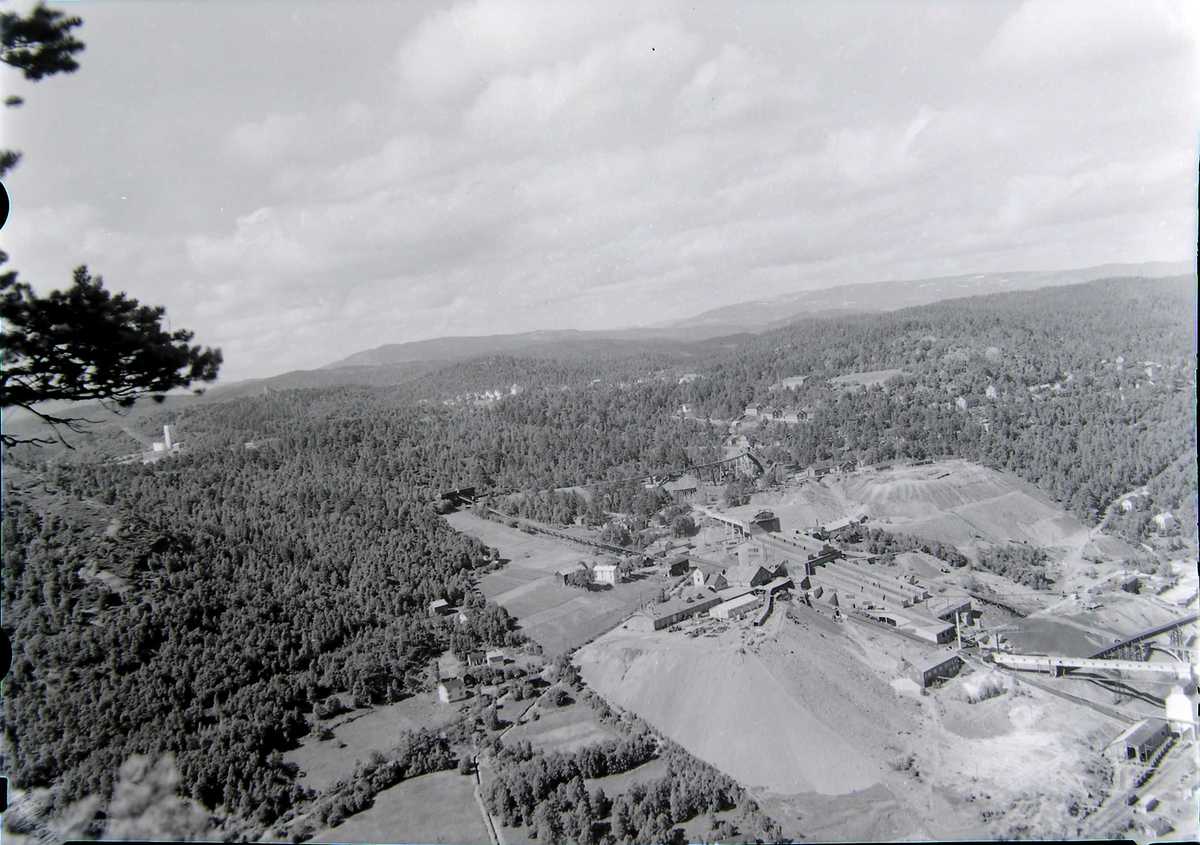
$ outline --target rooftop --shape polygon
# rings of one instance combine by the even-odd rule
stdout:
[[[759,597],[751,593],[745,594],[721,603],[716,607],[728,609],[734,609],[738,607],[757,602],[761,600]]]
[[[962,661],[958,654],[949,651],[939,651],[934,654],[917,661],[913,665],[917,671],[926,671],[935,669],[951,661]]]

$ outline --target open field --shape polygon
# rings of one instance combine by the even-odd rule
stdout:
[[[285,762],[295,762],[305,774],[298,780],[304,786],[321,790],[339,778],[350,776],[357,760],[366,760],[372,751],[386,752],[396,744],[401,731],[423,728],[438,729],[452,723],[461,717],[462,703],[447,706],[439,703],[433,693],[423,693],[397,703],[353,711],[330,720],[326,723],[333,729],[334,737],[328,740],[319,740],[315,729],[301,740],[300,746],[283,754]]]
[[[969,704],[961,687],[970,670],[923,697],[912,684],[891,683],[905,674],[904,664],[936,651],[869,628],[836,623],[808,608],[798,608],[795,620],[779,612],[761,630],[735,626],[719,636],[694,638],[663,632],[651,634],[618,629],[580,650],[577,657],[586,681],[608,699],[639,714],[663,733],[748,786],[789,835],[842,839],[997,837],[1018,829],[1025,815],[1037,820],[1028,829],[1074,835],[1077,824],[1066,808],[1106,789],[1098,752],[1123,726],[1112,719],[1024,685],[980,704]]]
[[[864,388],[881,384],[894,377],[903,374],[903,370],[897,369],[883,369],[885,370],[869,371],[846,374],[829,379],[831,384],[847,388]]]
[[[559,751],[570,752],[591,744],[620,737],[617,733],[601,724],[590,705],[577,702],[562,708],[557,708],[543,700],[530,715],[536,712],[539,717],[535,720],[531,719],[513,728],[505,737],[505,742],[510,745],[527,740],[534,749],[549,752]]]
[[[543,536],[531,535],[467,512],[458,512],[446,518],[455,529],[471,535],[500,552],[502,558],[510,561],[500,570],[481,579],[480,588],[487,597],[504,607],[518,619],[523,631],[541,645],[549,656],[585,643],[617,624],[640,606],[653,599],[666,583],[662,578],[646,576],[605,589],[587,591],[563,585],[555,576],[555,571],[593,557],[586,549]]]
[[[313,837],[313,841],[331,843],[446,843],[450,845],[487,845],[489,836],[474,794],[474,778],[452,770],[425,775],[404,781],[379,793],[375,798],[373,806],[347,819],[342,825],[317,832]]]

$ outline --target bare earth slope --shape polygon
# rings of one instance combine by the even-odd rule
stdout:
[[[890,636],[799,607],[796,620],[777,613],[763,629],[734,628],[716,636],[617,629],[576,652],[586,682],[615,704],[634,711],[671,738],[748,786],[788,835],[834,840],[952,839],[1025,835],[1074,836],[1079,824],[1070,807],[1093,803],[1106,787],[1098,750],[1122,727],[1093,712],[1030,688],[979,704],[966,703],[961,686],[969,673],[928,696],[919,695],[896,656],[911,649]],[[920,647],[909,659],[934,652]]]
[[[809,792],[843,794],[869,788],[880,780],[882,762],[872,748],[886,733],[895,692],[851,655],[852,643],[835,641],[833,633],[811,632],[820,644],[800,640],[790,630],[758,647],[743,648],[741,637],[733,631],[716,638],[643,633],[617,629],[577,654],[585,679],[615,703],[636,711],[660,730],[747,785],[784,793]]]

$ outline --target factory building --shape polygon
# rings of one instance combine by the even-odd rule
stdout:
[[[634,614],[627,623],[631,629],[649,632],[667,628],[690,617],[708,610],[721,603],[720,595],[706,591],[702,594],[673,597],[666,602],[652,605]]]
[[[710,615],[716,618],[730,620],[739,619],[763,605],[764,600],[763,596],[749,593],[714,606],[710,611]]]
[[[958,655],[943,652],[935,655],[913,666],[911,673],[912,678],[922,689],[927,688],[938,680],[951,677],[957,673],[963,662]]]
[[[1119,761],[1135,761],[1141,763],[1149,763],[1170,733],[1170,723],[1156,719],[1143,719],[1133,725],[1117,737],[1106,749],[1112,758]]]

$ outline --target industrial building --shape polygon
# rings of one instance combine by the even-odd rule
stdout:
[[[930,615],[938,619],[953,622],[959,615],[972,613],[972,605],[969,597],[932,597],[926,603],[926,608]]]
[[[716,618],[729,620],[741,618],[748,613],[762,606],[764,602],[763,596],[749,593],[714,606],[710,611],[710,615]]]
[[[913,666],[911,673],[912,679],[922,688],[927,688],[938,680],[951,677],[958,672],[962,664],[961,658],[956,654],[947,653],[943,652],[935,655]]]
[[[700,594],[682,595],[658,604],[654,604],[635,613],[627,623],[630,628],[648,632],[664,629],[697,614],[707,611],[721,603],[722,599],[719,594],[707,592]]]
[[[1119,761],[1135,761],[1141,763],[1147,763],[1151,761],[1158,750],[1170,734],[1170,726],[1167,721],[1156,719],[1144,719],[1131,726],[1110,743],[1107,750],[1111,757]]]

